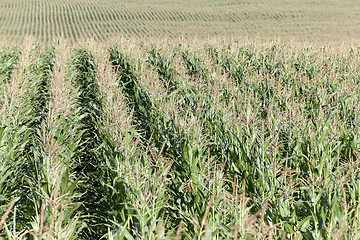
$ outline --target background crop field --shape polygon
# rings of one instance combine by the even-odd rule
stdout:
[[[21,40],[28,35],[32,35],[39,41],[46,42],[60,36],[76,41],[83,38],[93,38],[97,40],[108,40],[114,37],[122,36],[145,37],[181,37],[223,37],[273,39],[278,38],[286,40],[293,39],[304,41],[347,41],[357,41],[360,37],[360,4],[355,0],[342,1],[338,0],[274,0],[270,1],[256,0],[252,1],[244,0],[212,1],[198,0],[186,0],[182,1],[168,0],[151,1],[143,0],[53,0],[0,0],[0,39],[11,41]]]

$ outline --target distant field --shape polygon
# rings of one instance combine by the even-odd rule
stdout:
[[[26,35],[33,35],[38,41],[45,42],[60,36],[76,41],[85,38],[93,38],[97,40],[108,40],[114,37],[124,36],[139,37],[170,37],[175,38],[182,37],[189,38],[224,37],[272,39],[294,39],[304,41],[333,41],[356,42],[360,37],[360,4],[354,0],[343,1],[335,0],[307,0],[303,1],[279,0],[266,1],[262,0],[215,1],[195,0],[186,0],[182,1],[168,0],[149,1],[143,0],[97,0],[56,0],[52,1],[40,0],[0,0],[0,40],[7,41],[22,41]]]

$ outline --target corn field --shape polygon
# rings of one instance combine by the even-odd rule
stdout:
[[[358,0],[346,0],[346,2],[337,0],[305,0],[291,1],[279,0],[275,1],[253,0],[186,0],[182,1],[168,0],[150,1],[146,0],[0,0],[0,42],[21,43],[31,36],[37,41],[43,44],[51,43],[54,39],[65,38],[75,43],[90,38],[103,42],[109,42],[122,36],[140,39],[149,38],[153,40],[159,38],[184,39],[230,38],[246,40],[252,39],[292,41],[321,42],[326,43],[333,42],[337,44],[344,42],[349,43],[358,43],[360,38],[360,30],[358,26],[360,22],[360,6]]]
[[[54,0],[50,1],[44,0],[0,0],[0,41],[21,41],[28,36],[32,36],[42,43],[47,43],[60,37],[72,40],[74,42],[89,38],[101,41],[106,41],[120,35],[124,35],[142,38],[146,37],[167,36],[177,36],[192,37],[197,36],[206,37],[209,33],[216,35],[224,34],[229,35],[239,30],[237,22],[246,20],[246,16],[238,16],[232,6],[222,6],[223,11],[219,13],[214,7],[203,3],[189,2],[175,3],[171,0],[159,2],[116,0]],[[240,3],[239,10],[244,4]]]
[[[45,48],[39,43],[26,43],[20,46],[2,46],[0,54],[0,239],[360,239],[360,211],[359,207],[360,187],[359,157],[360,141],[360,49],[352,47],[304,47],[276,43],[257,45],[230,41],[226,42],[178,43],[165,42],[151,43],[123,39],[106,46],[92,42],[80,47],[60,40]]]

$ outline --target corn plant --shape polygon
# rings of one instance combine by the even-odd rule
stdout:
[[[2,103],[3,91],[3,85],[10,80],[12,72],[16,65],[19,56],[19,52],[13,49],[8,48],[4,48],[0,54],[0,88],[1,86],[0,93],[0,103]],[[1,198],[0,202],[1,210],[0,215],[3,215],[5,212],[5,208],[7,208],[9,204],[9,199],[11,199],[11,195],[7,195],[14,191],[13,187],[15,186],[14,178],[10,177],[15,174],[15,170],[5,161],[2,161],[1,172],[0,170],[2,176],[1,181],[1,193],[4,193],[0,196]],[[3,139],[3,136],[6,135],[6,122],[1,122],[1,139]],[[2,140],[1,145],[2,146],[6,144]]]
[[[111,147],[111,143],[107,139],[107,135],[103,131],[101,125],[104,118],[103,113],[101,95],[95,80],[96,63],[94,57],[87,50],[81,49],[76,51],[68,66],[68,75],[74,90],[72,94],[71,111],[71,115],[67,124],[69,127],[67,148],[70,154],[74,172],[79,180],[75,190],[79,194],[81,203],[80,210],[84,216],[87,225],[80,234],[81,238],[96,239],[103,236],[108,231],[104,224],[109,224],[111,210],[108,205],[108,202],[104,196],[106,192],[106,184],[107,167],[113,160],[113,152]]]
[[[31,218],[35,215],[36,209],[34,205],[39,198],[38,191],[41,182],[40,175],[43,169],[43,157],[39,140],[42,130],[45,126],[45,120],[47,113],[49,97],[48,86],[53,64],[53,52],[39,53],[36,48],[33,52],[34,56],[33,61],[27,72],[28,93],[26,97],[18,108],[16,115],[10,115],[6,120],[6,127],[2,137],[3,157],[12,163],[13,171],[18,172],[17,177],[12,180],[10,186],[18,189],[13,192],[13,197],[17,197],[19,201],[16,206],[19,210],[16,220],[22,225],[27,227],[18,228],[28,230],[31,228],[28,224]]]
[[[1,76],[0,81],[2,84],[7,82],[10,80],[11,74],[15,67],[18,61],[19,55],[19,51],[13,48],[3,48],[0,54],[0,74]]]
[[[9,84],[10,78],[11,80],[11,75],[14,69],[15,68],[19,58],[19,53],[20,52],[15,49],[9,48],[3,48],[1,52],[0,53],[0,106],[4,105],[3,104],[3,96],[5,84]]]
[[[160,114],[154,108],[146,92],[142,89],[135,76],[125,56],[114,49],[111,50],[111,60],[119,74],[119,82],[123,89],[123,91],[129,100],[129,106],[134,109],[134,113],[135,123],[139,124],[139,129],[144,130],[145,142],[148,138],[154,146],[160,150],[161,154],[173,160],[174,164],[173,169],[176,169],[175,174],[178,182],[171,184],[168,188],[167,194],[171,196],[175,202],[180,202],[180,205],[189,204],[188,200],[183,195],[178,193],[179,187],[181,187],[190,176],[189,163],[187,160],[187,154],[193,154],[193,152],[187,149],[188,144],[181,131],[173,122],[169,122]],[[176,227],[179,224],[180,220],[176,212],[180,210],[177,210],[168,207],[164,209],[173,218],[175,218],[173,223],[166,223]]]

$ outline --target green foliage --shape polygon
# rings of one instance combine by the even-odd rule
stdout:
[[[9,48],[3,48],[0,54],[0,78],[0,82],[3,83],[7,82],[10,80],[11,74],[16,65],[18,61],[19,55],[19,51],[15,50],[17,49]]]
[[[137,55],[112,47],[109,52],[109,65],[116,75],[114,99],[119,101],[122,93],[125,100],[125,111],[131,119],[130,126],[108,126],[107,108],[110,102],[100,75],[95,56],[85,49],[76,50],[67,64],[67,78],[62,80],[71,82],[69,115],[53,117],[54,95],[50,89],[55,56],[52,50],[41,52],[36,46],[32,53],[32,63],[25,72],[26,96],[12,100],[11,110],[3,117],[0,127],[0,211],[6,220],[0,227],[7,239],[106,239],[292,239],[359,239],[359,138],[359,54],[353,51],[341,53],[327,53],[322,49],[295,49],[291,46],[245,47],[234,41],[225,46],[211,46],[199,50],[178,46],[168,49],[154,45]],[[0,75],[11,80],[8,63],[14,60],[4,60],[0,65],[0,69],[9,69]],[[154,89],[140,74],[158,77],[149,81],[167,87]],[[117,127],[124,141],[115,141],[108,130]],[[157,91],[161,91],[162,99],[152,100]]]
[[[114,159],[113,149],[111,143],[108,139],[106,134],[102,129],[102,122],[104,119],[102,106],[103,106],[100,91],[95,79],[96,65],[94,57],[87,50],[81,49],[76,51],[68,66],[68,75],[71,81],[71,85],[73,89],[71,105],[71,114],[67,124],[69,126],[68,139],[68,151],[71,155],[71,159],[74,171],[79,181],[75,191],[79,194],[81,203],[80,210],[84,215],[87,226],[80,235],[80,238],[87,239],[98,239],[105,234],[107,229],[103,227],[111,221],[111,207],[107,204],[111,203],[106,196],[106,177],[108,173],[108,167]]]

